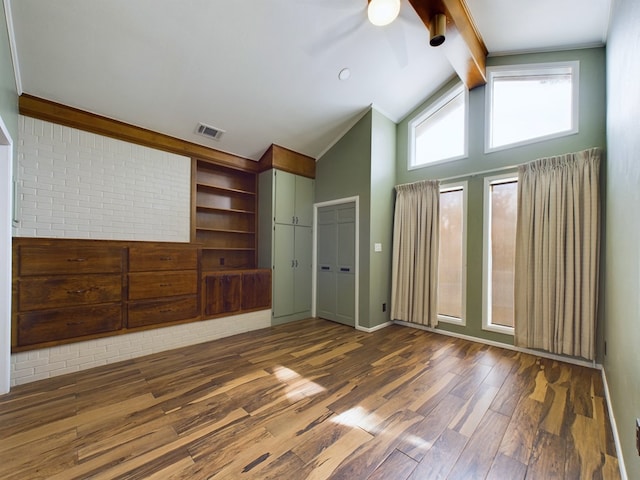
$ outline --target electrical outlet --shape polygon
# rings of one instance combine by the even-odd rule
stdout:
[[[382,312],[386,312],[386,303],[383,303],[382,306]]]
[[[640,456],[640,419],[636,419],[636,445],[639,456]]]

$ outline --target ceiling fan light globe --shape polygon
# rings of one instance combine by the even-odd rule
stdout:
[[[368,18],[373,25],[380,26],[388,25],[396,19],[400,10],[400,0],[369,0],[367,12]]]

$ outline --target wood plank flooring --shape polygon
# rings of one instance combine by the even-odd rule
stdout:
[[[0,397],[0,479],[290,479],[511,479],[620,479],[620,475],[599,371],[395,325],[370,334],[322,320],[311,319],[21,386]]]

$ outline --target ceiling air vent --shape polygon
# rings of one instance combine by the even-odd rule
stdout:
[[[196,133],[206,137],[211,138],[215,140],[219,140],[225,132],[225,131],[205,124],[201,123],[197,125]]]

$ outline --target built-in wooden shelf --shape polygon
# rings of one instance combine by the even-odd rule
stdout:
[[[226,270],[236,268],[251,269],[256,267],[257,195],[257,177],[255,173],[229,168],[198,159],[193,159],[192,170],[192,241],[202,246],[202,261],[204,270]]]

